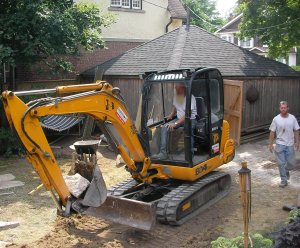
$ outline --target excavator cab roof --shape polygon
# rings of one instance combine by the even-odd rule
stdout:
[[[198,71],[206,68],[199,68],[195,69],[177,69],[171,70],[157,71],[145,72],[143,76],[143,77],[145,80],[145,82],[154,82],[159,81],[163,82],[172,81],[181,82],[187,79],[196,71]]]

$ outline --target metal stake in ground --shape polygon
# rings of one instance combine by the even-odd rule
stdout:
[[[241,200],[243,211],[244,232],[244,248],[248,248],[249,240],[249,233],[248,231],[249,223],[251,215],[251,170],[247,168],[247,162],[242,162],[242,168],[238,171],[240,180],[240,184]]]

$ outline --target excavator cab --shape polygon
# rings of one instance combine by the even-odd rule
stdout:
[[[146,74],[145,82],[142,94],[143,98],[141,122],[142,124],[141,135],[146,141],[146,151],[151,158],[152,162],[173,165],[192,167],[200,163],[220,154],[220,147],[224,114],[223,81],[221,74],[217,69],[208,68],[193,70],[190,69],[159,72],[154,72]],[[167,137],[162,131],[163,127],[169,123],[173,123],[179,119],[175,116],[171,121],[167,118],[171,112],[174,105],[174,101],[185,101],[185,117],[184,124],[167,132]],[[166,148],[167,158],[161,159],[154,156],[160,152],[164,138],[166,141]],[[181,85],[185,87],[185,98],[178,96],[175,89],[177,85]],[[191,111],[192,104],[196,110],[196,114]]]

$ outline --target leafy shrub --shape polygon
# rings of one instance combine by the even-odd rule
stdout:
[[[20,154],[22,151],[22,149],[14,133],[9,129],[1,127],[0,130],[0,155],[9,156],[13,154]]]
[[[291,210],[288,215],[288,219],[287,223],[291,223],[293,221],[298,217],[300,217],[300,209],[296,208],[295,208]]]
[[[220,237],[216,240],[211,242],[212,248],[244,248],[244,240],[243,235],[241,235],[234,238],[230,238]],[[273,242],[271,239],[265,238],[260,234],[252,234],[254,235],[250,235],[250,238],[252,243],[252,247],[255,248],[271,248],[273,243]]]
[[[274,238],[275,242],[274,248],[299,248],[300,246],[300,217],[297,217],[293,219],[292,218],[291,222],[284,226],[277,232],[274,234]]]

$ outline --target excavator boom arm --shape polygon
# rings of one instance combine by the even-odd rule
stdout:
[[[80,113],[87,114],[100,121],[108,121],[112,123],[128,150],[130,154],[126,151],[122,144],[116,144],[119,151],[131,172],[134,178],[139,179],[143,177],[137,171],[136,162],[140,162],[145,165],[149,163],[146,157],[138,136],[137,131],[133,122],[129,115],[124,102],[118,97],[119,89],[114,88],[109,84],[105,82],[101,82],[85,86],[79,85],[58,87],[54,90],[60,94],[74,92],[82,92],[68,96],[52,98],[45,98],[37,100],[32,103],[27,105],[18,97],[18,93],[6,91],[2,94],[6,115],[11,127],[14,129],[26,152],[27,158],[33,166],[40,177],[47,190],[56,191],[64,206],[66,205],[70,194],[53,153],[46,138],[38,118],[49,115],[59,115],[75,113]],[[143,167],[141,171],[147,171]]]

